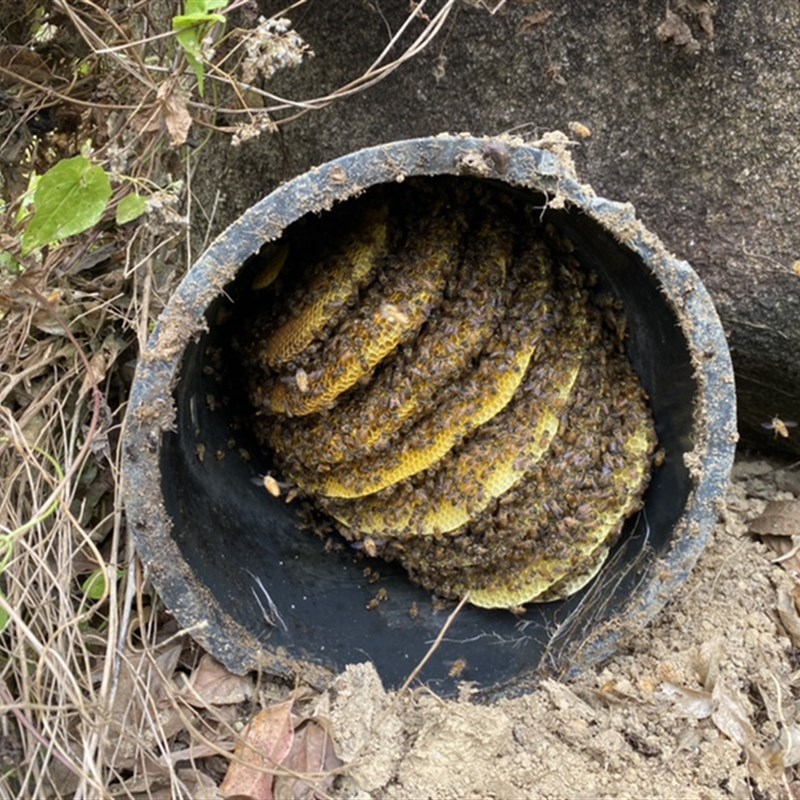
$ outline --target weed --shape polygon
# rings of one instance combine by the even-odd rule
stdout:
[[[304,0],[271,19],[253,17],[245,0],[187,0],[177,15],[157,17],[156,4],[28,0],[16,4],[0,0],[0,283],[0,691],[0,726],[17,754],[12,765],[2,764],[0,797],[126,797],[162,791],[174,797],[196,797],[221,777],[210,762],[230,757],[237,735],[228,717],[212,709],[194,709],[181,700],[178,680],[196,667],[200,651],[169,617],[154,595],[126,539],[119,476],[120,440],[133,364],[167,298],[192,261],[188,232],[191,221],[215,216],[195,207],[190,189],[193,171],[211,137],[226,137],[233,144],[276,130],[299,116],[366,89],[416,55],[437,35],[456,2],[446,0],[412,38],[404,24],[365,73],[325,96],[292,100],[271,94],[268,83],[276,71],[300,66],[313,52],[286,19]]]

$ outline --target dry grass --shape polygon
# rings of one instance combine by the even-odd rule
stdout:
[[[373,85],[426,47],[440,32],[456,2],[419,3],[366,72],[336,91],[300,102],[274,96],[250,68],[250,84],[241,79],[254,41],[233,19],[241,0],[226,9],[231,21],[206,65],[207,92],[200,98],[193,75],[171,33],[139,3],[122,16],[104,2],[0,3],[1,17],[14,19],[0,33],[0,89],[10,92],[12,112],[1,119],[0,249],[12,255],[17,270],[0,266],[0,615],[7,615],[0,636],[0,797],[215,797],[243,716],[251,710],[247,700],[227,706],[195,702],[188,697],[185,677],[197,669],[201,653],[164,610],[143,576],[126,534],[119,479],[120,440],[133,365],[160,310],[191,261],[187,230],[196,216],[190,193],[192,162],[176,149],[185,139],[187,117],[198,131],[248,138]],[[27,179],[76,151],[89,138],[93,159],[111,173],[115,195],[102,221],[89,231],[55,246],[23,255],[19,245]],[[133,185],[150,200],[146,226],[115,226],[113,208]],[[10,47],[28,48],[36,9],[50,7],[53,39],[21,60],[9,59]],[[41,133],[41,121],[55,118],[55,131]]]

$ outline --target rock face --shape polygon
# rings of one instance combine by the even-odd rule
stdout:
[[[643,222],[698,271],[714,298],[728,334],[737,378],[742,442],[762,450],[800,453],[800,434],[789,426],[787,438],[768,427],[773,419],[800,421],[800,138],[800,6],[780,0],[730,0],[716,8],[702,0],[676,0],[665,13],[664,2],[597,0],[588,14],[584,3],[548,0],[533,4],[508,0],[492,15],[495,2],[456,2],[442,30],[428,48],[377,85],[281,126],[278,136],[262,136],[233,149],[225,141],[206,149],[198,162],[193,189],[206,209],[216,203],[215,229],[219,230],[280,182],[332,158],[368,145],[446,131],[497,134],[514,128],[535,138],[549,129],[573,130],[579,175],[600,194],[634,204]],[[407,0],[384,0],[379,4],[347,0],[335,3],[313,2],[296,10],[292,23],[317,54],[295,69],[278,73],[267,88],[279,95],[299,100],[321,96],[364,73],[408,15]],[[404,44],[423,29],[423,20],[413,20]],[[429,2],[423,10],[431,14],[445,3]]]

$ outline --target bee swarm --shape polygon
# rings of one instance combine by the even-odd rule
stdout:
[[[626,321],[617,301],[593,291],[591,278],[580,269],[569,242],[540,220],[541,208],[477,181],[442,178],[377,188],[347,204],[352,211],[314,236],[311,223],[290,235],[255,280],[264,307],[249,329],[243,353],[257,437],[273,453],[280,479],[291,481],[334,521],[344,537],[404,566],[413,580],[444,597],[458,598],[468,592],[473,605],[509,608],[566,597],[585,585],[600,569],[625,520],[641,507],[657,439],[645,395],[623,349]]]

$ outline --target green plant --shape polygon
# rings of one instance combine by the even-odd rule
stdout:
[[[22,237],[22,255],[26,254],[38,247],[52,244],[90,229],[99,222],[108,206],[112,193],[111,181],[107,172],[84,155],[79,155],[58,162],[34,182],[33,204],[34,210]],[[146,200],[135,192],[127,195],[118,203],[116,214],[116,224],[124,224],[142,215],[146,209]]]
[[[205,73],[203,48],[205,39],[215,24],[225,24],[225,17],[220,14],[210,13],[216,9],[225,8],[228,4],[228,0],[186,0],[184,14],[172,17],[172,28],[176,35],[177,40],[185,52],[186,58],[195,74],[197,81],[199,94],[203,97],[205,86]]]
[[[103,168],[94,164],[82,154],[72,158],[61,160],[37,180],[33,199],[35,210],[22,237],[22,253],[26,254],[36,247],[53,243],[86,230],[98,222],[106,208],[112,192],[108,176]]]

